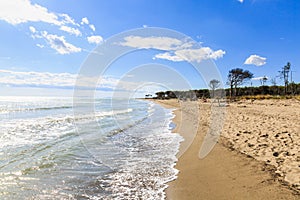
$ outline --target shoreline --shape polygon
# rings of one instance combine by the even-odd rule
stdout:
[[[198,153],[204,137],[208,129],[209,123],[207,119],[209,118],[209,110],[210,103],[199,103],[200,117],[199,122],[196,126],[192,118],[199,115],[193,115],[192,109],[185,111],[189,105],[180,104],[175,100],[150,100],[161,105],[166,108],[175,108],[173,122],[176,126],[173,132],[178,133],[186,139],[189,137],[188,133],[196,130],[192,130],[197,128],[197,133],[191,144],[187,149],[183,148],[184,152],[179,158],[175,168],[179,170],[177,179],[168,183],[169,187],[165,190],[167,199],[230,199],[299,199],[299,191],[284,182],[275,172],[274,167],[256,159],[252,156],[242,152],[237,148],[222,134],[218,142],[210,153],[203,159],[198,159]],[[184,113],[190,111],[189,115],[181,115]]]

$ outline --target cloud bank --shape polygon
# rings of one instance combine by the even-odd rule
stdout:
[[[213,59],[215,60],[223,57],[226,52],[222,50],[215,51],[208,47],[196,47],[198,48],[193,47],[193,43],[182,40],[176,38],[166,37],[148,37],[132,36],[124,37],[124,41],[119,44],[125,46],[141,49],[152,49],[161,50],[166,52],[155,55],[152,59],[163,59],[176,62],[182,61],[195,62],[199,63],[204,60]]]
[[[75,74],[67,73],[61,73],[39,72],[31,71],[27,72],[7,70],[0,70],[0,86],[23,87],[46,88],[71,89],[73,89],[75,86],[80,89],[92,90],[113,91],[131,91],[139,87],[143,83],[139,82],[132,82],[121,80],[117,78],[109,76],[84,76]]]
[[[60,18],[64,18],[59,20],[60,16],[54,13],[48,11],[48,9],[39,5],[35,4],[30,4],[32,3],[28,0],[8,0],[10,1],[1,0],[0,3],[0,19],[1,19],[11,24],[16,25],[21,23],[32,22],[43,22],[56,25],[58,26],[62,25],[67,21],[62,19],[70,19],[72,18],[67,15],[66,14]]]
[[[0,85],[13,86],[45,87],[62,88],[73,88],[77,82],[77,87],[85,87],[89,88],[98,82],[99,78],[101,79],[100,83],[102,84],[96,87],[101,88],[107,88],[114,89],[120,80],[118,79],[106,76],[100,77],[95,77],[89,76],[81,77],[76,74],[66,73],[60,73],[40,72],[36,72],[32,71],[28,72],[13,71],[9,70],[0,70]]]
[[[49,11],[47,8],[33,3],[29,0],[0,0],[0,19],[10,24],[15,26],[21,24],[30,23],[29,30],[33,39],[40,39],[44,38],[47,44],[58,53],[63,55],[73,53],[81,52],[81,48],[77,47],[74,45],[66,42],[65,36],[60,36],[56,33],[49,34],[45,31],[39,31],[31,24],[37,22],[49,24],[55,27],[58,27],[58,31],[59,30],[74,36],[79,37],[83,35],[82,31],[84,27],[82,26],[88,26],[88,28],[94,32],[96,31],[96,27],[90,23],[87,17],[83,17],[80,23],[76,23],[76,22],[72,17],[67,14],[63,13],[57,13]],[[86,37],[87,34],[85,32],[85,39],[87,39],[87,42],[91,44],[99,44],[103,40],[101,36],[94,36]],[[45,46],[44,44],[36,44],[38,47]]]
[[[200,62],[204,60],[213,59],[215,60],[219,58],[222,58],[225,53],[225,51],[221,50],[214,51],[208,47],[201,47],[203,48],[193,49],[183,49],[174,51],[172,54],[168,52],[155,55],[154,58],[164,59],[176,62],[179,61],[197,62],[201,63]]]

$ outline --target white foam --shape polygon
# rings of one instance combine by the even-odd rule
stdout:
[[[164,191],[167,187],[167,182],[171,181],[177,178],[178,171],[174,167],[177,160],[176,155],[179,149],[179,145],[183,138],[177,134],[171,133],[169,126],[171,120],[174,116],[171,111],[164,109],[166,123],[161,123],[161,118],[155,119],[157,109],[163,109],[154,104],[151,109],[154,109],[153,123],[148,125],[148,129],[145,128],[143,132],[140,130],[131,129],[130,132],[124,133],[124,138],[114,144],[122,146],[123,150],[127,149],[129,157],[124,157],[124,159],[128,159],[126,164],[115,170],[116,172],[109,174],[105,179],[101,179],[102,184],[107,191],[112,193],[108,198],[119,199],[124,199],[125,196],[128,199],[165,199],[166,196]],[[133,135],[131,139],[130,134],[134,134]],[[135,143],[130,143],[131,141],[135,141]]]
[[[0,149],[4,151],[0,155],[8,159],[17,158],[11,166],[9,159],[6,168],[11,171],[15,164],[23,167],[14,170],[35,169],[30,171],[30,176],[17,174],[11,175],[0,174],[0,178],[15,178],[7,182],[17,185],[9,186],[10,190],[25,198],[64,198],[69,195],[75,199],[79,188],[83,188],[87,192],[86,196],[90,199],[124,199],[125,194],[127,199],[165,199],[164,191],[167,186],[167,182],[176,178],[178,172],[174,167],[177,160],[175,156],[179,148],[179,144],[182,139],[178,134],[171,133],[169,125],[174,116],[171,111],[163,108],[153,103],[148,104],[144,102],[129,107],[112,110],[108,110],[108,104],[104,109],[94,112],[83,112],[75,116],[70,112],[55,114],[56,110],[48,112],[42,116],[33,114],[29,117],[17,118],[13,115],[2,120],[0,127]],[[68,152],[69,145],[77,144],[77,138],[74,139],[74,123],[83,123],[82,131],[87,134],[85,148],[89,148],[88,141],[96,149],[95,153],[107,157],[108,166],[110,162],[114,171],[106,176],[101,176],[108,171],[104,162],[92,161],[86,162],[84,153],[81,149]],[[109,128],[115,129],[119,126],[112,122],[117,118],[126,124],[130,124],[129,128],[107,136],[109,143],[99,142],[101,138],[97,131],[96,121],[108,122]],[[41,174],[43,169],[33,168],[39,165],[38,161],[39,156],[50,154],[53,158],[54,167],[57,161],[62,169],[73,169],[66,175],[62,170],[58,175],[56,170],[50,164],[46,174]],[[63,157],[63,160],[73,158],[80,161],[68,160],[64,163],[59,161],[59,153],[48,147],[42,148],[44,144],[48,145],[55,141],[55,150],[59,145],[64,151],[61,156],[71,153],[71,157]],[[30,180],[37,184],[37,188],[28,188]],[[31,147],[42,147],[36,150],[37,154],[33,157]],[[92,181],[86,175],[96,166],[98,170],[89,174]],[[105,192],[98,190],[100,183],[105,188]],[[91,183],[95,184],[95,191],[89,187]],[[40,157],[42,161],[48,162],[47,158]],[[68,186],[68,194],[63,193]],[[44,178],[55,174],[47,180]],[[85,176],[78,175],[78,171]],[[18,152],[12,150],[12,149],[21,150]],[[26,190],[22,188],[25,184]],[[28,144],[39,144],[37,145],[27,145]],[[7,194],[7,198],[12,197]],[[66,181],[62,184],[61,180]]]

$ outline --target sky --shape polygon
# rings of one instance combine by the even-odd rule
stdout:
[[[237,67],[248,70],[254,74],[254,79],[244,84],[260,85],[260,79],[265,76],[269,79],[267,84],[271,85],[271,79],[275,79],[278,85],[283,84],[283,80],[278,76],[281,69],[287,62],[291,63],[293,81],[300,82],[300,1],[296,0],[198,0],[192,1],[166,0],[162,1],[158,0],[112,0],[108,1],[100,0],[9,0],[0,0],[0,95],[32,95],[67,96],[72,95],[76,83],[81,90],[93,87],[102,98],[117,93],[132,91],[141,95],[161,90],[173,90],[206,88],[210,78],[215,77],[221,81],[227,88],[226,81],[229,70]],[[90,75],[79,81],[77,75],[83,73],[87,67]],[[103,57],[107,58],[113,55],[117,57],[103,67]],[[109,51],[102,46],[110,44]],[[118,55],[114,51],[127,53]],[[208,72],[215,73],[216,76],[210,76]],[[93,86],[95,82],[99,82],[97,86]],[[94,59],[92,65],[90,59]]]

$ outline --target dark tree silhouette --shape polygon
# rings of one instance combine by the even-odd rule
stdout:
[[[260,79],[262,87],[263,86],[265,86],[266,81],[267,83],[268,77],[265,76]]]
[[[289,61],[287,64],[287,65],[284,66],[281,72],[284,80],[285,88],[285,95],[287,94],[289,81],[288,79],[289,77],[289,73],[291,69],[291,65]]]
[[[241,85],[247,80],[251,79],[253,77],[253,73],[249,72],[251,71],[240,69],[242,68],[236,68],[231,70],[230,69],[228,76],[228,85],[230,85],[230,97],[235,96],[236,96],[237,92],[237,86]],[[233,88],[234,90],[234,95],[233,92]]]
[[[215,79],[211,80],[209,83],[209,87],[211,88],[212,92],[212,96],[214,99],[215,95],[215,91],[220,85],[220,81]]]
[[[166,91],[165,94],[166,96],[167,94],[167,98],[176,98],[176,94],[172,91]]]
[[[165,92],[161,92],[163,91],[155,93],[157,95],[157,99],[165,99]]]

